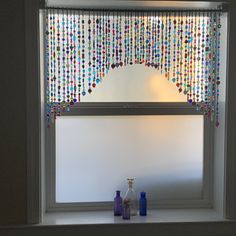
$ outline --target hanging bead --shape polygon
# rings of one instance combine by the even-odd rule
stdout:
[[[164,42],[164,68],[165,78],[168,78],[167,59],[168,61],[167,57],[168,59],[168,12],[165,16],[165,27]]]
[[[138,58],[138,42],[137,44],[138,40],[138,19],[135,11],[134,19],[134,23],[135,21],[134,26],[135,29],[134,34],[134,64],[137,64]]]
[[[91,93],[92,91],[92,37],[91,39],[92,31],[92,26],[91,28],[92,21],[90,12],[89,11],[88,20],[88,34],[87,38],[88,46],[88,63],[87,67],[88,73],[88,93]]]
[[[120,66],[119,59],[119,28],[120,30],[119,25],[119,21],[118,12],[116,12],[116,22],[115,27],[116,25],[116,31],[115,36],[116,34],[115,41],[116,39],[115,43],[116,41],[115,46],[115,59],[116,57],[115,64],[116,68],[118,68]]]
[[[129,32],[130,32],[129,36],[130,40],[129,38],[130,43],[129,50],[130,55],[129,60],[129,64],[132,65],[134,61],[133,56],[133,33],[134,35],[133,30],[134,26],[133,21],[133,17],[132,12],[131,12],[128,18],[129,20],[130,29]]]
[[[95,12],[93,12],[92,27],[92,72],[93,80],[92,87],[95,88],[96,86],[96,75],[97,77],[96,68],[96,40],[97,37],[96,32],[96,19]]]
[[[156,58],[160,57],[158,55],[159,52],[158,51],[158,43],[159,45],[158,36],[158,22],[156,12],[153,13],[154,24],[153,41],[153,53],[152,58],[153,56],[153,63],[156,70],[158,67],[158,59]]]
[[[148,68],[151,64],[151,25],[152,27],[151,22],[151,16],[148,14],[146,22],[146,43],[145,41],[146,45],[146,66],[148,66]]]
[[[185,19],[184,24],[185,22],[184,29],[184,51],[183,56],[184,54],[183,62],[184,66],[183,77],[183,92],[186,96],[187,94],[188,77],[188,59],[189,53],[188,55],[189,50],[189,46],[188,33],[189,24],[187,15],[184,15]]]
[[[161,51],[160,66],[160,70],[161,74],[163,73],[163,69],[164,57],[164,32],[165,28],[164,23],[163,13],[161,13],[161,25],[160,29],[161,37],[160,35],[161,41],[160,39],[161,43]]]
[[[140,64],[146,63],[145,62],[145,19],[143,11],[140,17],[141,17],[141,28],[140,41],[141,53]]]
[[[124,19],[125,17],[124,24],[125,24],[124,27],[124,66],[126,66],[128,62],[129,48],[129,25],[127,13],[125,13]]]
[[[106,20],[105,13],[103,10],[101,20],[101,77],[103,78],[105,77],[106,63],[105,65],[106,61],[106,38],[107,34],[105,32],[105,28]]]
[[[177,50],[176,67],[176,85],[179,89],[180,85],[180,70],[181,70],[180,67],[181,67],[180,63],[180,59],[181,49],[180,51],[181,45],[180,39],[181,33],[181,23],[180,14],[178,11],[177,24],[176,22],[177,26],[177,47],[176,51]]]
[[[170,15],[170,12],[168,15],[168,31],[167,44],[168,42],[167,46],[168,44],[167,51],[167,77],[169,81],[170,78],[171,62],[171,37],[172,27],[172,23]]]
[[[78,21],[77,28],[77,44],[78,42],[77,51],[77,68],[78,76],[77,81],[78,85],[77,83],[78,91],[78,102],[80,102],[81,96],[81,66],[82,55],[81,48],[82,41],[81,32],[81,14],[79,14],[78,17],[77,23]]]
[[[101,82],[100,74],[100,70],[101,66],[100,65],[100,46],[101,48],[100,41],[100,36],[101,38],[100,31],[100,20],[99,15],[98,13],[96,20],[96,82],[97,84]]]
[[[157,27],[157,49],[156,49],[157,51],[155,56],[157,65],[157,69],[159,70],[160,69],[160,65],[161,51],[161,42],[160,40],[161,36],[160,38],[161,30],[161,20],[160,16],[158,16]]]
[[[216,54],[216,110],[215,119],[216,127],[220,126],[219,125],[219,106],[220,88],[219,90],[220,82],[220,52],[221,34],[220,30],[221,26],[221,20],[220,22],[221,13],[219,12],[216,17],[217,22],[216,33],[216,48],[215,46]]]
[[[74,70],[75,72],[74,63],[74,57],[75,51],[74,36],[73,28],[74,22],[73,11],[70,16],[70,68],[71,72],[70,85],[70,105],[73,105],[74,103],[74,87],[75,75]]]
[[[192,101],[192,97],[193,87],[192,89],[193,83],[193,71],[194,73],[193,66],[193,56],[194,50],[193,52],[194,42],[194,24],[194,16],[192,12],[192,15],[188,16],[190,17],[190,33],[189,38],[190,42],[189,55],[189,75],[188,92],[188,102],[191,103]]]
[[[81,54],[82,60],[81,59],[82,74],[82,95],[84,96],[86,95],[85,82],[86,75],[85,60],[85,22],[84,11],[82,11],[82,18],[81,23],[82,27],[81,38],[82,38],[81,45],[82,51],[81,49],[82,56]]]
[[[173,59],[172,63],[173,67],[172,72],[172,82],[174,82],[175,84],[176,80],[176,65],[177,49],[177,27],[176,12],[173,18]]]
[[[152,22],[151,37],[151,62],[150,62],[152,67],[155,67],[155,51],[156,35],[156,20],[154,15],[152,12],[151,18]]]
[[[107,42],[107,59],[106,68],[107,72],[106,72],[107,74],[110,68],[111,62],[111,25],[110,14],[108,11],[107,28],[106,26]]]
[[[119,47],[119,66],[122,67],[123,65],[123,49],[122,45],[123,47],[122,42],[122,17],[123,16],[119,15],[119,23],[118,21],[119,29],[119,34],[118,39],[119,45],[118,49]]]
[[[112,24],[112,61],[111,68],[114,69],[115,67],[115,41],[116,41],[115,37],[116,33],[115,28],[115,16],[113,11]]]

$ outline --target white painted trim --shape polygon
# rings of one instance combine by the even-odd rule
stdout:
[[[26,86],[27,96],[26,100],[27,106],[27,223],[32,224],[39,223],[41,218],[40,213],[41,204],[40,195],[41,192],[40,187],[40,172],[41,164],[40,143],[40,91],[39,68],[39,53],[38,24],[38,20],[39,0],[24,0],[25,10],[25,32],[26,76]]]
[[[60,0],[47,0],[46,2],[46,6],[49,7],[75,8],[108,8],[131,9],[148,9],[146,8],[154,9],[158,8],[159,9],[194,9],[217,9],[218,6],[221,5],[221,2],[203,1],[144,1],[130,0],[126,1],[122,0],[109,1],[105,0],[89,0],[91,1],[85,0],[79,0],[81,1],[73,0],[66,0],[68,1]]]
[[[236,175],[236,147],[235,143],[236,137],[236,122],[235,124],[236,116],[235,102],[236,100],[236,79],[235,81],[236,73],[235,65],[236,55],[235,43],[236,39],[235,28],[236,27],[235,20],[235,1],[232,1],[229,6],[228,21],[228,39],[227,37],[228,45],[227,70],[227,77],[226,113],[226,141],[225,145],[226,149],[225,173],[225,196],[224,201],[225,211],[225,215],[227,218],[236,220],[236,189],[235,185]]]
[[[44,32],[45,19],[43,10],[39,10],[39,28],[40,48],[40,68],[41,96],[41,217],[43,221],[43,219],[46,209],[46,159],[45,154],[46,156],[46,138],[45,140],[46,134],[46,127],[47,123],[45,118],[46,116],[46,108],[45,104],[46,96],[46,83],[45,79],[46,77],[46,73],[47,73],[45,69],[46,59],[44,54],[45,48],[45,35],[42,35],[41,32]]]
[[[113,216],[113,210],[105,211],[67,212],[53,212],[47,213],[43,222],[42,221],[42,225],[52,225],[63,224],[68,225],[93,224],[127,224],[131,224],[144,223],[142,224],[151,223],[171,223],[176,222],[180,223],[187,222],[200,222],[204,221],[213,222],[226,222],[226,220],[217,212],[211,209],[159,209],[157,210],[147,210],[147,216],[144,217],[139,215],[131,217],[131,219],[127,221],[122,219],[122,217]]]

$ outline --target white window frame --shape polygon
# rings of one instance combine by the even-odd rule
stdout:
[[[107,115],[111,116],[113,115],[117,116],[130,115],[199,115],[203,116],[203,114],[199,113],[194,107],[186,102],[155,102],[123,102],[83,103],[82,102],[78,105],[73,106],[69,112],[62,112],[62,116],[82,116]],[[150,209],[191,208],[212,208],[212,172],[214,143],[213,138],[214,127],[207,117],[204,116],[204,134],[203,140],[204,144],[203,157],[203,182],[201,198],[197,199],[169,200],[163,200],[149,205]],[[112,201],[108,202],[64,203],[56,203],[56,169],[55,165],[56,159],[55,148],[55,130],[56,120],[55,123],[50,126],[50,129],[46,129],[46,187],[46,208],[47,212],[56,211],[68,211],[75,210],[79,211],[94,210],[111,210],[113,202]]]

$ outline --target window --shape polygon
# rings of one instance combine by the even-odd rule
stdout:
[[[142,65],[138,65],[111,72],[104,82],[91,95],[83,97],[83,102],[71,108],[70,112],[65,112],[55,120],[55,124],[47,130],[50,155],[48,162],[48,188],[49,196],[48,209],[111,209],[113,196],[116,189],[121,189],[123,197],[127,189],[126,177],[135,177],[135,189],[137,193],[144,190],[148,193],[149,207],[153,208],[188,207],[206,207],[211,205],[211,169],[210,164],[212,160],[212,126],[208,119],[196,111],[194,107],[185,102],[185,96],[176,92],[175,86],[167,81],[153,69],[144,70]],[[135,92],[131,94],[126,81],[130,82],[129,87],[137,86]],[[126,90],[122,89],[126,85]],[[167,89],[167,93],[162,92]],[[135,78],[135,82],[131,78]]]
[[[149,198],[150,207],[168,208],[173,207],[210,207],[212,203],[212,180],[213,128],[210,121],[186,102],[186,97],[178,93],[174,85],[170,83],[153,69],[144,69],[142,65],[136,65],[132,67],[121,68],[110,73],[92,94],[81,98],[81,103],[72,107],[70,111],[63,112],[51,128],[46,130],[47,158],[47,209],[51,210],[56,208],[63,209],[111,209],[112,200],[114,192],[117,188],[122,190],[123,196],[127,186],[126,177],[135,177],[135,187],[136,191],[146,190]],[[157,145],[153,140],[159,140]],[[171,148],[167,145],[171,143]],[[187,125],[188,129],[184,129]]]

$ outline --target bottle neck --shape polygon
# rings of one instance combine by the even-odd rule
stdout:
[[[133,184],[132,183],[128,183],[128,188],[131,189],[133,188]]]
[[[140,197],[142,198],[146,198],[146,193],[145,192],[141,192]]]
[[[133,183],[134,179],[133,178],[129,178],[127,179],[128,181],[128,188],[131,189],[133,188]]]

